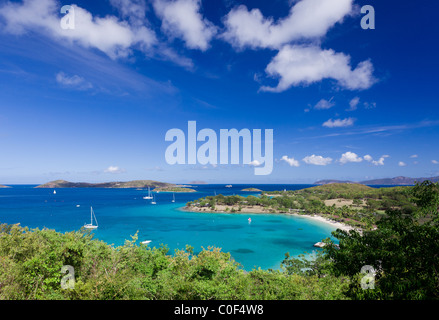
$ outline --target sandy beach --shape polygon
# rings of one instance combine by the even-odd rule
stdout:
[[[344,230],[345,231],[354,230],[357,229],[353,227],[342,223],[340,222],[334,221],[330,219],[317,215],[304,215],[292,214],[295,215],[307,218],[326,223],[330,224],[338,229]]]

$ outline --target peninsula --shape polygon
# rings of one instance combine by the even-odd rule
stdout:
[[[111,182],[97,183],[75,182],[71,182],[63,180],[56,180],[34,187],[37,188],[146,188],[150,187],[154,188],[167,187],[173,187],[176,185],[169,183],[161,182],[150,180],[136,180],[125,182]]]
[[[428,177],[411,178],[409,177],[400,176],[392,178],[388,178],[369,180],[357,182],[353,181],[339,180],[330,179],[326,180],[320,180],[315,182],[314,184],[321,185],[325,184],[340,183],[349,183],[354,184],[373,185],[413,185],[417,182],[421,183],[428,180],[432,182],[439,182],[439,176],[426,178]]]
[[[221,195],[204,197],[187,203],[184,210],[202,212],[243,213],[288,214],[294,214],[312,216],[321,220],[345,224],[355,228],[372,228],[377,220],[384,216],[387,209],[402,209],[406,214],[415,211],[415,206],[412,202],[407,191],[410,187],[404,186],[379,188],[375,188],[360,184],[340,183],[334,183],[298,190],[262,192],[260,196],[250,195],[246,197],[234,195],[230,196]]]

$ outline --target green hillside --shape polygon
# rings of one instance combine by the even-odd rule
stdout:
[[[175,185],[173,184],[167,183],[150,180],[136,180],[125,182],[111,182],[97,183],[75,182],[71,182],[63,180],[56,180],[38,186],[35,188],[131,188],[164,187],[170,187]]]

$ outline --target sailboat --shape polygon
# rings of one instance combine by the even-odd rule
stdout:
[[[91,208],[91,220],[90,224],[86,224],[85,223],[84,228],[89,229],[97,229],[98,227],[98,223],[93,211],[92,206]],[[93,225],[93,216],[96,222],[96,225]]]
[[[143,199],[148,199],[146,200],[150,199],[153,199],[152,195],[151,197],[150,187],[148,187],[148,196],[144,196]]]
[[[53,194],[56,194],[56,190],[55,191],[54,189]]]
[[[154,199],[151,201],[151,204],[156,204],[156,202],[154,198],[155,197],[151,197]]]
[[[175,193],[173,193],[173,199],[172,201],[174,204],[175,200]]]

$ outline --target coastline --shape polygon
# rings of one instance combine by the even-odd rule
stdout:
[[[316,215],[299,215],[294,213],[290,215],[294,215],[303,217],[317,221],[323,222],[331,225],[335,227],[344,231],[356,230],[358,229],[349,225],[326,218],[322,216]]]
[[[244,210],[234,212],[217,210],[214,211],[210,210],[201,210],[199,207],[197,211],[196,208],[189,208],[185,206],[178,209],[182,210],[180,211],[195,212],[211,213],[230,214],[255,214],[288,215],[292,216],[302,217],[325,223],[331,225],[337,229],[340,229],[344,231],[358,230],[358,228],[336,221],[330,219],[316,214],[310,215],[312,214],[300,214],[288,212],[272,212],[264,211],[263,209],[245,208],[244,206],[243,209],[248,209],[243,211]],[[250,210],[253,209],[253,211]]]

